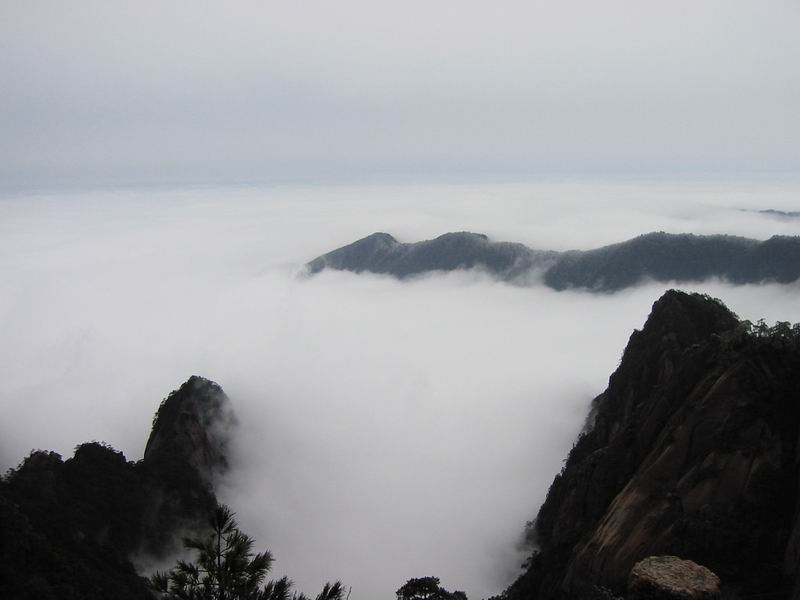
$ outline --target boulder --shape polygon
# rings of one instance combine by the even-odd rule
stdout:
[[[628,600],[718,600],[720,596],[720,579],[710,570],[689,560],[685,560],[672,556],[652,556],[639,561],[630,572],[628,584]]]

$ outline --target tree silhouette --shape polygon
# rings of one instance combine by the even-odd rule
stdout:
[[[466,594],[461,591],[450,592],[442,587],[441,588],[439,577],[427,576],[429,577],[414,578],[410,579],[396,592],[397,596],[397,600],[467,600]]]
[[[232,512],[226,505],[220,505],[214,512],[209,521],[211,532],[204,538],[184,538],[185,547],[197,551],[198,555],[196,562],[178,561],[175,567],[167,573],[156,572],[150,579],[150,586],[165,600],[291,600],[308,600],[302,594],[298,596],[292,593],[293,582],[286,577],[263,583],[274,559],[270,552],[253,553],[254,540],[240,530]],[[338,581],[333,584],[327,583],[317,600],[342,600],[344,586]]]

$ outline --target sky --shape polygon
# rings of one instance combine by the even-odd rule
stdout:
[[[81,441],[104,440],[135,460],[142,456],[153,415],[161,400],[194,373],[217,381],[229,395],[241,424],[233,443],[232,470],[219,489],[220,498],[233,507],[244,530],[276,555],[275,576],[289,575],[303,592],[316,594],[326,580],[340,579],[353,588],[352,599],[388,597],[409,578],[436,575],[448,589],[463,589],[475,600],[498,593],[516,576],[524,555],[517,546],[525,521],[532,519],[584,422],[592,398],[603,391],[633,329],[642,327],[652,304],[670,285],[657,283],[605,295],[501,284],[473,272],[437,275],[401,282],[382,276],[327,272],[310,279],[299,276],[306,260],[375,231],[387,231],[402,241],[419,241],[448,231],[471,230],[538,248],[591,248],[651,231],[736,234],[758,238],[800,234],[800,219],[780,219],[753,211],[765,209],[797,210],[800,185],[788,183],[572,183],[489,185],[167,187],[84,191],[19,191],[0,196],[0,470],[15,466],[33,448],[53,449],[67,458]],[[800,322],[799,285],[732,286],[714,281],[682,287],[722,298],[741,318]]]
[[[132,183],[333,182],[508,181],[544,176],[659,176],[671,178],[790,174],[800,172],[800,68],[799,4],[793,0],[721,0],[653,2],[626,0],[523,1],[413,0],[392,3],[357,0],[291,2],[269,0],[137,2],[114,0],[4,0],[0,1],[0,181],[3,186],[115,185]]]

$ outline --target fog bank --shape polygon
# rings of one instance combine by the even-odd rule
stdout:
[[[600,183],[491,186],[416,186],[357,188],[248,188],[133,190],[3,197],[0,206],[0,404],[6,417],[0,425],[0,467],[14,466],[33,446],[70,454],[73,445],[93,439],[106,440],[132,459],[140,458],[158,401],[195,372],[219,382],[231,397],[242,425],[232,456],[234,468],[220,496],[236,510],[243,528],[277,556],[274,575],[289,574],[307,594],[336,577],[353,586],[353,598],[389,597],[409,577],[435,574],[451,589],[465,589],[473,599],[499,592],[514,576],[521,557],[514,548],[525,521],[533,516],[580,428],[591,398],[603,390],[633,328],[641,327],[652,303],[669,286],[647,285],[609,296],[506,286],[475,273],[455,273],[405,282],[373,276],[326,272],[309,280],[296,276],[305,260],[379,229],[411,242],[450,231],[471,230],[538,248],[591,248],[651,231],[736,234],[763,239],[775,234],[800,235],[800,221],[775,219],[739,209],[797,209],[798,186],[757,185]],[[712,282],[682,287],[718,296],[743,318],[800,321],[799,286],[735,286]]]

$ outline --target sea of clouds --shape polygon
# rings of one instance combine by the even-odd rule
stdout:
[[[753,210],[800,208],[800,185],[789,183],[553,183],[523,185],[351,187],[247,187],[3,193],[0,209],[0,468],[12,467],[33,448],[53,449],[68,457],[76,443],[104,439],[134,460],[142,456],[152,417],[161,399],[194,373],[218,381],[229,394],[241,424],[233,452],[233,469],[219,494],[236,512],[244,530],[277,556],[274,575],[289,574],[306,593],[316,592],[326,580],[341,579],[352,588],[352,599],[390,597],[408,578],[436,574],[449,589],[464,589],[473,599],[495,594],[514,579],[525,556],[517,546],[525,521],[533,517],[584,421],[591,399],[603,390],[632,330],[643,325],[652,304],[669,285],[651,283],[611,295],[500,284],[479,273],[435,274],[404,282],[381,276],[326,272],[311,278],[301,277],[304,262],[375,231],[387,231],[402,241],[416,241],[463,229],[546,249],[592,248],[651,231],[736,234],[764,240],[774,234],[800,235],[800,220],[771,218]],[[734,286],[715,281],[679,286],[720,297],[743,318],[800,321],[799,285]]]

